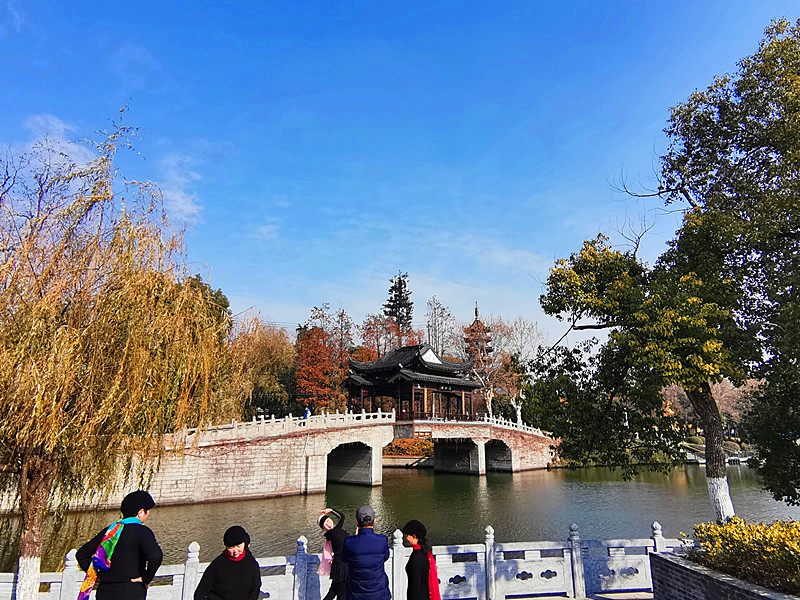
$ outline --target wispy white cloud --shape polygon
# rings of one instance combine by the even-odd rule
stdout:
[[[437,246],[444,255],[455,253],[461,257],[468,258],[471,262],[490,268],[511,268],[528,272],[546,272],[553,263],[552,259],[509,244],[502,240],[487,233],[463,232],[456,234],[448,232],[439,232],[431,242]]]
[[[64,121],[54,115],[46,114],[29,116],[24,122],[25,128],[32,134],[33,138],[26,146],[29,148],[45,139],[55,149],[69,157],[69,159],[77,164],[82,164],[92,160],[96,157],[87,146],[69,139],[79,128],[75,125]]]
[[[268,217],[260,224],[255,226],[251,231],[251,237],[260,242],[276,241],[280,236],[280,219],[273,217]]]
[[[167,210],[171,217],[176,220],[192,223],[198,220],[202,209],[197,199],[197,195],[193,188],[194,182],[201,180],[201,176],[195,169],[198,163],[196,159],[188,155],[178,153],[174,153],[163,157],[159,162],[162,173],[159,183],[164,199]]]
[[[14,0],[8,0],[6,4],[9,13],[11,17],[11,25],[17,33],[21,33],[23,25],[25,21],[25,16],[20,7],[18,2]]]
[[[111,55],[109,59],[109,66],[113,74],[119,78],[123,86],[128,89],[141,89],[147,87],[151,77],[161,69],[160,63],[148,49],[138,44],[130,42],[123,42]]]
[[[28,117],[24,122],[25,128],[37,137],[42,137],[47,136],[62,139],[66,138],[67,133],[78,130],[74,124],[68,123],[50,114],[41,114]]]

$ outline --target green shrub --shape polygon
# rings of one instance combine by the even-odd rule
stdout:
[[[739,517],[733,517],[723,524],[704,523],[694,526],[694,535],[701,549],[692,552],[689,557],[696,562],[747,581],[789,594],[800,594],[800,521],[749,524]]]
[[[686,438],[686,442],[690,444],[696,445],[700,445],[704,446],[705,444],[705,438],[700,436],[690,436]]]
[[[410,439],[396,439],[392,442],[383,448],[383,456],[418,456],[429,457],[433,456],[434,451],[433,442],[428,439],[421,439],[414,438]]]
[[[739,444],[731,440],[725,440],[723,443],[723,448],[726,452],[731,453],[735,453],[740,451],[740,447]]]

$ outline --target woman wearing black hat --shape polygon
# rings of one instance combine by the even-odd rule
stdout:
[[[250,538],[245,529],[240,526],[234,526],[227,529],[222,539],[226,549],[208,565],[194,594],[194,600],[256,600],[259,594],[261,584],[260,569],[249,548]]]
[[[321,575],[330,574],[331,585],[323,600],[332,600],[337,599],[344,600],[346,592],[346,584],[348,572],[347,562],[342,561],[341,557],[344,540],[350,535],[343,527],[344,515],[332,508],[324,508],[319,519],[319,526],[323,529],[326,540],[323,550],[323,559],[317,572]],[[337,518],[335,525],[331,515]]]
[[[405,535],[405,539],[413,549],[406,566],[407,584],[407,600],[440,600],[439,583],[435,560],[432,554],[431,547],[426,538],[427,531],[424,525],[418,520],[411,520],[401,530]]]
[[[97,600],[143,600],[147,593],[147,588],[160,566],[163,555],[152,531],[144,524],[155,504],[150,494],[142,489],[125,495],[120,508],[123,517],[101,531],[91,540],[78,549],[76,556],[78,563],[86,573],[78,598],[82,600],[88,599],[95,582],[99,582],[96,594]]]

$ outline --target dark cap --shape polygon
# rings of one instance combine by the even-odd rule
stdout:
[[[125,518],[136,516],[140,510],[148,511],[154,507],[155,503],[152,497],[148,492],[141,490],[137,490],[125,496],[121,504],[120,510]]]
[[[375,519],[375,513],[372,507],[368,506],[362,506],[357,510],[356,515],[356,519],[358,523],[362,523],[368,519],[373,523]]]
[[[329,519],[331,516],[327,513],[320,516],[318,522],[320,528],[324,528],[325,521]]]
[[[246,545],[250,543],[250,536],[243,527],[237,525],[231,527],[226,530],[223,537],[223,541],[226,548],[239,545],[244,542]]]
[[[409,535],[413,535],[419,539],[425,538],[427,532],[426,528],[420,521],[416,520],[411,520],[401,529],[402,533]]]

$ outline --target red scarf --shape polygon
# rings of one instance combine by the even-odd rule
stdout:
[[[428,581],[430,600],[441,600],[439,588],[439,581],[435,558],[433,556],[431,552],[427,552],[427,555],[429,563],[429,576]],[[416,550],[421,548],[420,544],[415,544],[411,547]]]
[[[242,561],[245,556],[247,552],[246,548],[237,558],[235,558],[226,550],[225,553],[226,558],[232,561],[237,562]]]

